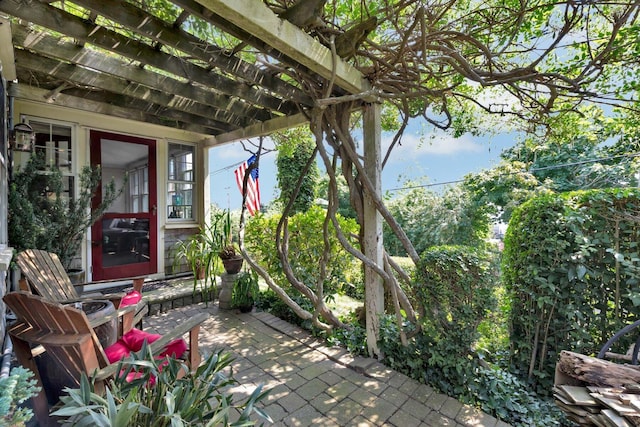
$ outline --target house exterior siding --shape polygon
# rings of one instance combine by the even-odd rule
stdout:
[[[106,116],[86,111],[76,110],[43,103],[14,99],[13,121],[29,120],[62,122],[73,127],[74,172],[77,172],[90,162],[89,143],[90,131],[96,130],[156,140],[157,179],[157,233],[158,237],[156,273],[151,275],[152,278],[160,278],[173,273],[172,265],[173,261],[172,249],[175,245],[175,235],[182,236],[192,234],[205,219],[209,200],[207,149],[200,147],[201,137],[186,131]],[[196,200],[193,220],[177,220],[169,218],[166,213],[168,168],[168,146],[171,143],[194,144],[197,148],[195,195]],[[82,250],[82,266],[87,272],[87,280],[91,281],[90,235],[87,233]],[[24,153],[16,153],[16,168],[25,163],[27,158]]]

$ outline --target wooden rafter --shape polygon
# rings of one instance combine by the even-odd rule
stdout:
[[[188,54],[237,77],[250,84],[255,84],[263,87],[285,98],[308,106],[312,105],[311,98],[296,87],[279,79],[259,68],[235,57],[228,56],[222,48],[208,43],[149,14],[132,4],[125,1],[111,2],[105,2],[101,0],[75,0],[76,3],[90,10],[126,27],[131,30]]]
[[[21,0],[1,0],[0,12],[12,18],[11,30],[17,68],[20,72],[20,84],[11,84],[11,93],[17,97],[72,108],[86,109],[104,114],[182,129],[202,134],[204,144],[208,146],[267,133],[304,123],[308,118],[308,109],[313,107],[312,96],[286,75],[302,74],[311,79],[317,76],[319,88],[331,76],[333,64],[336,71],[334,91],[335,96],[366,91],[367,83],[355,69],[338,58],[334,65],[330,50],[298,28],[279,18],[260,0],[166,0],[177,8],[176,18],[166,21],[141,8],[136,2],[124,0],[106,2],[99,0],[80,0],[61,2]],[[191,19],[198,19],[211,26],[214,33],[225,34],[257,49],[260,62],[251,62],[227,49],[195,36],[184,23]],[[77,8],[86,11],[82,17],[68,12]]]

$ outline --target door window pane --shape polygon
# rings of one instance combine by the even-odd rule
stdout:
[[[131,210],[129,211],[132,213],[149,212],[148,166],[139,168],[129,171],[130,192],[129,194]]]

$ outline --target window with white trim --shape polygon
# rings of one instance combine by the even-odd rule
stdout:
[[[171,143],[169,144],[168,167],[167,200],[167,218],[171,220],[194,220],[194,191],[195,175],[194,171],[195,163],[195,147],[191,145]]]
[[[63,182],[63,187],[62,197],[69,199],[74,196],[74,183],[72,141],[72,129],[71,125],[53,122],[44,122],[36,120],[29,120],[29,125],[33,128],[35,135],[34,153],[43,156],[47,168],[55,168],[61,173]]]

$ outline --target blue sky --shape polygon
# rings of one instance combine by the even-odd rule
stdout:
[[[459,180],[468,173],[491,168],[499,162],[499,153],[514,144],[514,134],[502,134],[490,137],[476,137],[465,135],[456,139],[444,134],[432,134],[422,139],[417,131],[404,133],[401,146],[396,147],[383,171],[382,180],[382,192],[401,187],[406,180],[418,181],[428,184],[436,184]],[[240,193],[236,186],[233,171],[238,164],[252,155],[244,150],[240,141],[212,149],[209,160],[211,175],[211,201],[222,208],[239,209],[241,204]],[[276,172],[275,161],[277,154],[272,152],[262,156],[260,160],[260,189],[263,204],[267,204],[277,195]],[[388,144],[394,135],[386,133],[383,137],[383,144]],[[443,187],[436,185],[430,188],[436,191]]]

